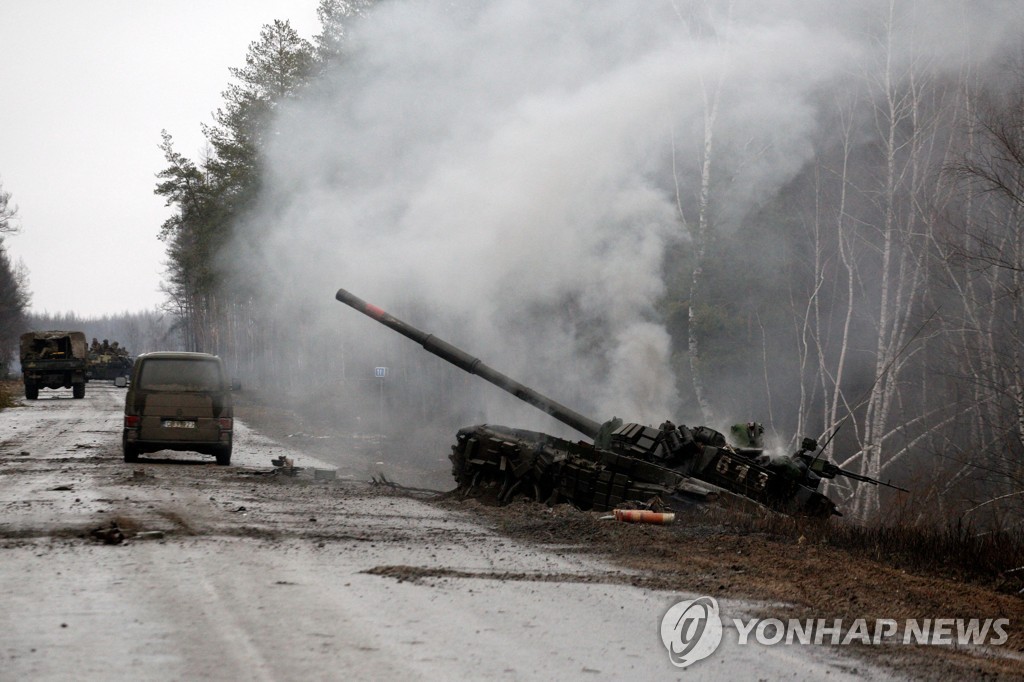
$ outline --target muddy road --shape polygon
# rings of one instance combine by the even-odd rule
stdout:
[[[317,481],[313,469],[335,469],[347,455],[325,462],[238,425],[232,467],[217,467],[210,458],[184,453],[156,453],[134,465],[122,462],[120,436],[123,389],[91,382],[84,400],[72,400],[69,391],[43,391],[40,400],[0,412],[0,680],[89,680],[527,679],[887,679],[907,676],[860,660],[835,647],[739,647],[735,630],[727,626],[719,652],[683,671],[671,664],[659,633],[661,618],[672,604],[698,594],[645,586],[644,572],[594,556],[583,539],[541,545],[503,532],[495,519],[343,477]],[[764,605],[721,598],[723,612],[737,618]],[[294,477],[280,475],[270,463],[284,454],[306,469]]]

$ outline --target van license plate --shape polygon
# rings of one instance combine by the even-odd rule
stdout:
[[[196,428],[196,421],[172,420],[164,420],[162,423],[162,427],[167,428],[181,428],[192,429]]]

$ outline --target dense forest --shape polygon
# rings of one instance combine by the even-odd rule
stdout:
[[[13,350],[17,344],[17,339],[25,326],[25,316],[29,305],[30,297],[25,269],[11,260],[4,241],[5,236],[18,233],[17,208],[9,192],[5,192],[0,182],[0,375],[4,374],[12,359]]]
[[[914,489],[911,497],[833,482],[830,493],[862,520],[901,511],[913,521],[962,516],[970,523],[1018,524],[1024,520],[1024,110],[1024,11],[1014,3],[989,0],[745,3],[705,0],[590,5],[492,1],[470,3],[321,0],[321,33],[304,39],[285,18],[266,24],[241,59],[205,132],[207,155],[190,160],[164,130],[157,189],[171,211],[158,236],[168,246],[167,309],[184,348],[222,354],[249,387],[270,389],[357,428],[386,409],[390,434],[427,421],[453,429],[483,419],[550,430],[559,428],[333,301],[337,287],[349,289],[588,415],[658,422],[667,418],[722,429],[738,421],[762,421],[774,447],[790,452],[804,435],[829,440],[828,456],[845,468]],[[387,382],[373,380],[374,366],[388,366]]]
[[[158,310],[145,311],[127,311],[95,317],[84,317],[71,313],[29,313],[26,318],[26,328],[40,330],[61,329],[82,331],[90,344],[92,340],[116,342],[132,356],[149,351],[180,349],[181,344],[177,321],[171,314]]]

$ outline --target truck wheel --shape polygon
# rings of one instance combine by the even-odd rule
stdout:
[[[25,383],[25,395],[26,399],[31,400],[36,400],[38,397],[39,389],[37,385],[33,383]]]
[[[84,398],[85,394],[85,389],[86,387],[84,383],[77,383],[73,385],[73,398],[78,399]]]
[[[230,445],[229,447],[221,449],[216,452],[216,461],[218,465],[225,466],[230,465],[231,458],[232,452]]]

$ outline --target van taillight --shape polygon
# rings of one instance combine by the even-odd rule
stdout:
[[[126,415],[124,419],[124,428],[138,428],[140,421],[140,416],[128,416]]]
[[[221,430],[228,431],[232,430],[233,424],[233,418],[219,418],[218,421]]]

